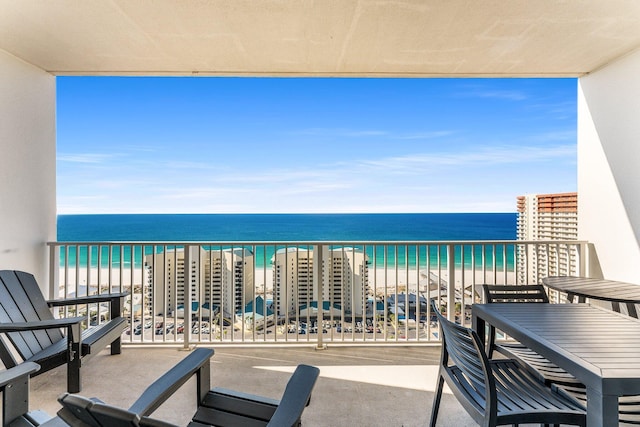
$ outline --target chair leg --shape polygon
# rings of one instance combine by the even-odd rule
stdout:
[[[67,346],[68,346],[67,375],[67,391],[70,393],[77,393],[81,391],[81,349],[80,328],[80,324],[75,324],[70,327]]]
[[[119,337],[111,343],[110,347],[110,351],[111,355],[121,354],[121,338]]]
[[[444,381],[444,377],[441,375],[439,375],[436,391],[433,402],[430,423],[430,427],[435,427],[436,425],[437,418],[441,397],[443,389]]]
[[[80,362],[80,358],[76,357],[68,362],[67,367],[67,391],[70,393],[79,393],[81,390],[81,379]]]

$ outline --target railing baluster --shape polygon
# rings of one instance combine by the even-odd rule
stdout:
[[[323,343],[322,325],[323,313],[323,290],[324,286],[323,273],[323,251],[324,245],[320,244],[314,246],[314,267],[316,272],[317,288],[317,313],[316,320],[318,324],[316,349],[323,349],[327,347]]]
[[[455,322],[455,281],[456,277],[455,270],[455,245],[451,243],[447,245],[447,259],[448,279],[447,302],[447,316],[448,320]]]

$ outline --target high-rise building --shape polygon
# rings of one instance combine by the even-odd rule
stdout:
[[[527,241],[564,241],[577,240],[578,232],[577,193],[563,193],[519,196],[517,200],[518,219],[517,224],[517,239]],[[518,245],[517,257],[518,269],[518,283],[539,283],[542,278],[551,275],[575,275],[577,267],[577,250],[575,245],[557,244],[525,245]]]
[[[361,250],[351,247],[340,247],[330,249],[326,247],[323,254],[324,268],[324,287],[323,291],[324,299],[340,305],[346,314],[362,315],[365,309],[368,291],[368,267],[366,254]]]
[[[234,313],[242,309],[244,303],[249,303],[253,294],[254,281],[253,274],[253,252],[243,248],[206,250],[199,247],[192,247],[190,255],[191,263],[189,275],[185,275],[185,252],[183,248],[165,250],[165,252],[145,256],[145,268],[147,272],[147,284],[153,288],[156,299],[152,309],[156,314],[164,312],[170,313],[184,305],[185,301],[185,276],[191,279],[191,300],[199,305],[212,308],[221,307],[227,313]]]
[[[362,250],[349,247],[331,248],[324,246],[323,251],[323,262],[322,269],[323,285],[322,294],[323,300],[340,307],[345,314],[362,314],[365,306],[368,288],[368,268],[365,254]],[[318,287],[315,279],[314,266],[314,249],[292,247],[278,250],[272,259],[273,267],[274,303],[278,314],[295,313],[302,305],[308,305],[317,300]]]
[[[305,304],[310,304],[314,299],[314,271],[313,267],[314,263],[313,250],[295,247],[290,247],[277,250],[272,259],[273,273],[274,305],[275,311],[280,315],[290,313],[295,313],[299,306]]]

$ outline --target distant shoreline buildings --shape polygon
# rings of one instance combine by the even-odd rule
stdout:
[[[157,315],[178,311],[180,318],[186,301],[185,280],[192,280],[190,300],[194,303],[194,311],[201,308],[213,314],[221,307],[225,315],[244,311],[244,306],[252,303],[253,299],[260,296],[267,300],[274,300],[268,309],[280,316],[304,313],[317,310],[318,291],[313,248],[290,247],[277,250],[271,260],[273,272],[271,288],[255,289],[254,270],[254,255],[250,250],[241,248],[225,249],[203,249],[196,247],[189,252],[189,273],[185,275],[186,265],[184,248],[173,248],[166,251],[145,256],[146,286],[147,291],[144,300],[145,312]],[[362,316],[366,308],[368,293],[368,268],[367,257],[361,249],[349,247],[330,248],[325,246],[322,253],[322,275],[325,286],[322,291],[323,305],[329,303],[331,311]]]
[[[325,286],[322,290],[322,302],[329,302],[331,310],[335,310],[341,313],[362,315],[365,309],[368,290],[368,270],[367,257],[361,249],[349,247],[330,248],[323,245],[322,258],[323,262],[322,275]],[[294,313],[301,308],[311,309],[311,303],[317,300],[318,292],[316,274],[313,263],[314,257],[314,249],[292,247],[278,250],[272,259],[273,269],[274,303],[275,311],[279,314]]]
[[[253,275],[253,253],[247,249],[237,248],[200,250],[196,248],[189,253],[190,265],[188,277],[192,278],[191,300],[201,306],[210,310],[221,307],[225,313],[234,313],[242,309],[242,301],[250,302],[253,295],[254,280]],[[153,290],[156,300],[149,308],[149,312],[153,312],[157,315],[161,313],[172,313],[176,310],[184,309],[185,299],[185,252],[183,248],[168,249],[164,252],[145,256],[145,268],[147,272],[147,280],[148,288]]]
[[[578,240],[578,197],[576,192],[571,193],[533,194],[517,197],[517,240],[530,241],[543,241],[556,240],[563,241]],[[527,283],[540,283],[541,278],[551,275],[576,275],[578,254],[575,246],[560,245],[540,245],[535,249],[528,249],[523,245],[519,246],[517,254],[518,274],[517,281],[522,284]]]

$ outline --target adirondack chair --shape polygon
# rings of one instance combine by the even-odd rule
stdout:
[[[0,372],[0,387],[2,414],[1,427],[68,427],[68,424],[58,417],[52,418],[46,413],[40,410],[29,410],[29,390],[30,376],[37,372],[41,367],[33,362],[26,362],[14,367]]]
[[[71,426],[94,427],[128,426],[135,427],[177,427],[172,424],[149,416],[189,379],[196,375],[196,386],[197,411],[188,427],[218,426],[222,427],[253,426],[290,427],[299,426],[304,408],[309,404],[311,393],[319,373],[319,368],[300,364],[290,378],[281,399],[277,400],[221,388],[210,389],[210,359],[214,353],[213,349],[198,348],[148,387],[130,408],[126,410],[109,405],[95,398],[89,399],[78,395],[64,394],[58,398],[63,407],[57,414]]]
[[[87,360],[110,344],[111,354],[121,354],[121,335],[127,325],[126,319],[120,315],[125,293],[98,295],[62,300],[46,301],[33,275],[19,271],[2,270],[0,274],[0,358],[6,368],[12,368],[22,362],[34,362],[42,366],[36,375],[67,363],[67,390],[73,393],[81,391],[80,360]],[[110,320],[98,325],[82,330],[81,323],[86,317],[54,318],[51,308],[68,305],[101,303],[110,302]]]

